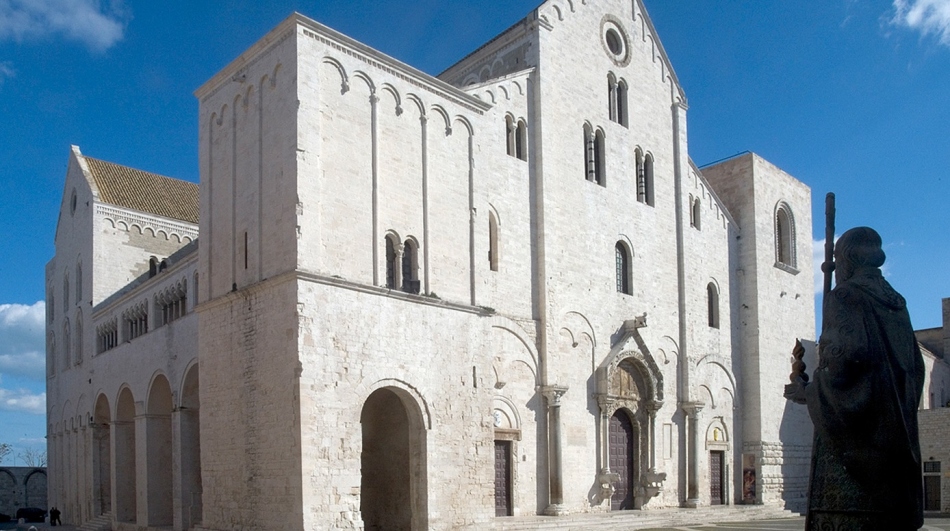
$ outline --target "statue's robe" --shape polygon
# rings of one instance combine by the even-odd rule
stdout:
[[[807,406],[815,427],[811,481],[806,530],[811,531],[899,531],[919,529],[923,525],[921,463],[918,434],[917,411],[923,388],[925,370],[904,300],[884,279],[878,268],[863,268],[839,285],[825,297],[818,366],[813,375],[813,382],[805,388]]]

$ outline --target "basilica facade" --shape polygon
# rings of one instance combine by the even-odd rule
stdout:
[[[781,398],[795,339],[815,344],[810,189],[752,152],[701,168],[688,157],[687,99],[641,1],[551,0],[435,78],[299,14],[293,14],[198,89],[200,186],[70,152],[53,258],[47,266],[49,499],[77,522],[103,521],[115,529],[486,529],[508,516],[618,511],[746,503],[802,508],[807,485],[811,430],[806,411]]]

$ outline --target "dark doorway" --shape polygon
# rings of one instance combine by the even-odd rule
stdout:
[[[710,505],[724,505],[723,494],[724,458],[724,451],[710,451]]]
[[[495,440],[495,516],[512,516],[511,492],[512,480],[512,473],[511,442]]]
[[[394,392],[387,389],[379,389],[370,395],[365,404],[361,416],[362,432],[361,477],[361,498],[360,509],[366,531],[410,531],[412,527],[412,505],[410,470],[410,435],[408,414],[400,399]]]
[[[928,475],[924,477],[924,511],[940,511],[941,491],[941,477],[937,475]]]
[[[618,411],[610,418],[609,429],[609,469],[620,476],[611,499],[611,510],[629,510],[634,509],[634,479],[636,447],[635,431],[629,416],[622,411]]]

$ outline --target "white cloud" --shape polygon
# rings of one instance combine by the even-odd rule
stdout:
[[[0,410],[5,411],[25,413],[40,415],[46,415],[46,393],[34,394],[26,389],[10,390],[0,388]]]
[[[32,305],[10,304],[0,304],[0,373],[14,374],[42,381],[45,374],[45,303],[40,301]]]
[[[893,0],[893,5],[895,10],[894,23],[918,31],[924,35],[934,35],[940,43],[950,46],[950,0]]]
[[[19,42],[26,39],[59,36],[82,43],[95,51],[104,51],[123,38],[126,17],[120,1],[113,1],[111,6],[104,10],[99,0],[0,0],[0,40],[11,39]]]

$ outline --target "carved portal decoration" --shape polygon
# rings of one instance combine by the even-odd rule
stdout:
[[[663,404],[663,376],[637,329],[646,326],[646,315],[625,322],[609,355],[597,370],[597,388],[596,397],[600,411],[600,422],[601,438],[600,459],[601,469],[597,479],[602,500],[609,500],[620,476],[609,468],[608,428],[610,418],[619,410],[623,410],[630,418],[636,431],[634,486],[634,507],[638,509],[660,493],[667,474],[656,471],[655,447],[656,439],[655,425],[656,415]]]

